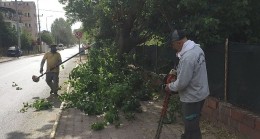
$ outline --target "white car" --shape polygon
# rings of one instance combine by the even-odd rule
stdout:
[[[64,48],[63,44],[58,44],[57,49],[58,50],[64,50]]]

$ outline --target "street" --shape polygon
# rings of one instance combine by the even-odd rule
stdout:
[[[0,139],[24,139],[33,138],[31,139],[40,138],[49,138],[54,123],[60,106],[60,102],[57,97],[50,97],[50,90],[45,81],[45,76],[42,77],[38,83],[32,82],[32,75],[39,76],[40,64],[43,54],[36,56],[24,56],[10,62],[0,63],[0,124],[1,122],[0,131]],[[36,99],[45,98],[51,102],[53,102],[53,108],[49,110],[41,111],[36,111],[32,108],[28,109],[28,112],[22,113],[19,111],[24,107],[23,104],[27,102],[31,105]],[[63,64],[64,66],[64,70],[61,66],[60,77],[60,81],[59,86],[63,85],[63,82],[66,81],[69,73],[76,65],[75,61],[76,59],[74,58]],[[77,47],[70,48],[60,51],[61,56],[63,61],[70,57],[78,52]],[[16,90],[18,86],[21,90]],[[59,91],[59,95],[64,92]],[[17,86],[12,86],[13,84],[17,84]],[[46,68],[44,66],[44,71]],[[46,61],[45,64],[46,67]]]

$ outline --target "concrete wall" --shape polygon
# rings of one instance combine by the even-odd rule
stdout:
[[[50,50],[49,46],[44,43],[43,44],[41,50],[41,52],[45,53],[49,51],[50,51]]]

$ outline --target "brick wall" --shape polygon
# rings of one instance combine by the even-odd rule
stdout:
[[[205,102],[202,112],[202,118],[203,118],[212,122],[218,125],[224,125],[228,128],[239,133],[240,133],[248,139],[260,139],[260,117],[253,114],[248,111],[242,109],[234,106],[231,104],[224,102],[212,97],[209,97]]]

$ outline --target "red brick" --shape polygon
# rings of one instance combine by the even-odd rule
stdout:
[[[203,106],[202,112],[208,114],[210,117],[212,115],[213,109],[212,109],[209,107],[205,106],[204,108]]]
[[[220,114],[220,120],[223,124],[228,125],[229,125],[229,120],[231,119],[227,116],[223,114]]]
[[[260,117],[256,118],[255,125],[255,130],[259,131],[260,133],[260,118],[258,118]]]
[[[236,131],[240,130],[239,129],[239,125],[240,125],[239,121],[232,119],[230,119],[230,124],[228,125]]]
[[[244,124],[241,123],[239,126],[239,132],[245,135],[251,135],[253,131],[253,129]]]
[[[217,122],[219,119],[219,111],[218,110],[214,110],[212,113],[211,117],[212,121]]]
[[[243,134],[244,135],[245,135],[250,139],[260,139],[260,132],[255,130],[244,124],[240,124],[239,128],[239,132]]]
[[[251,139],[260,139],[260,132],[258,131],[253,131],[251,135],[250,134]]]
[[[256,117],[255,116],[251,114],[246,114],[248,115],[244,115],[241,122],[253,129],[255,128],[255,123]]]
[[[228,116],[228,118],[231,114],[231,108],[227,106],[221,106],[220,109],[220,114],[223,115]]]
[[[244,116],[245,114],[246,116],[246,112],[245,111],[241,111],[241,110],[237,108],[233,108],[232,110],[231,108],[231,118],[240,122],[241,122]]]
[[[208,104],[207,104],[210,108],[217,109],[219,101],[220,100],[218,100],[215,98],[209,98],[208,100]]]

